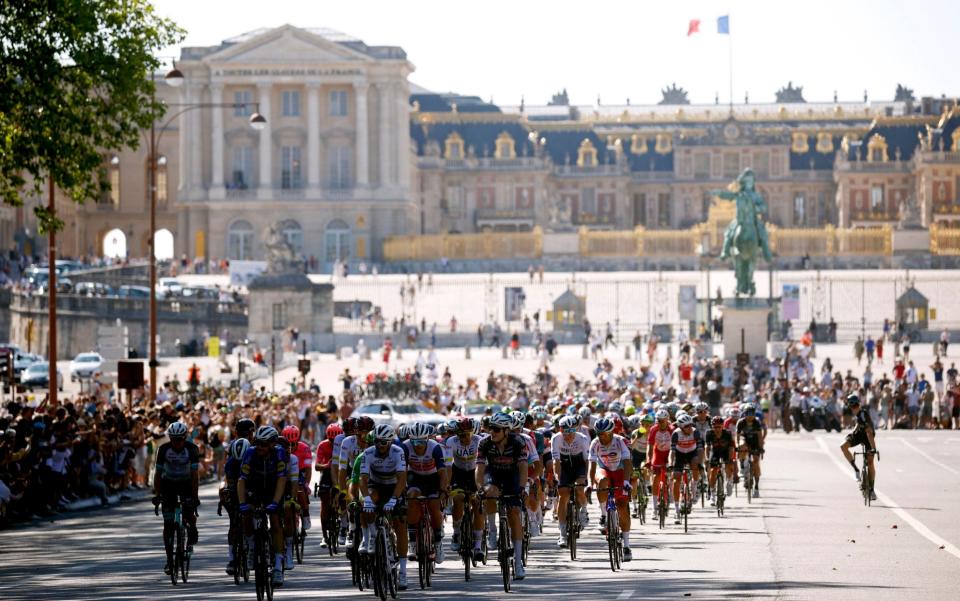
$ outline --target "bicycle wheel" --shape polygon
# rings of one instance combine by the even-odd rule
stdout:
[[[689,480],[685,479],[683,484],[682,493],[682,509],[684,532],[688,532],[688,516],[691,510],[693,502],[691,484]]]
[[[646,509],[648,504],[648,500],[645,489],[645,482],[638,482],[638,492],[637,496],[638,500],[638,509],[637,513],[641,525],[646,524]]]
[[[373,572],[374,589],[375,593],[382,601],[386,601],[388,583],[386,581],[389,568],[387,564],[386,545],[382,530],[378,528],[375,543],[375,548]]]
[[[254,571],[255,587],[258,601],[263,601],[266,596],[266,581],[267,577],[262,548],[263,544],[261,533],[257,531],[255,542]]]
[[[508,546],[508,535],[509,529],[506,517],[502,514],[499,521],[498,542],[498,560],[500,564],[502,580],[503,580],[504,591],[510,593],[511,575],[511,567],[510,565],[511,559]]]
[[[567,542],[570,553],[571,560],[576,560],[576,549],[579,520],[577,515],[578,509],[574,502],[568,503],[566,518],[567,528]]]
[[[530,536],[529,521],[529,516],[527,508],[523,507],[521,510],[523,517],[522,525],[523,529],[522,543],[521,556],[521,560],[524,566],[526,567],[528,556]]]
[[[295,554],[297,564],[302,564],[303,560],[304,550],[305,544],[306,532],[302,527],[299,529],[295,543]]]
[[[418,525],[416,533],[417,539],[416,543],[417,547],[416,555],[418,567],[419,582],[421,590],[425,590],[428,586],[429,580],[429,567],[427,561],[428,549],[425,540],[426,535],[423,515]]]
[[[273,586],[274,558],[272,551],[272,542],[268,534],[266,538],[266,543],[264,547],[264,562],[267,568],[264,570],[265,576],[265,583],[266,601],[272,601],[274,590]]]
[[[616,547],[618,530],[617,515],[615,511],[607,509],[606,518],[607,522],[606,527],[606,536],[608,547],[608,557],[612,571],[616,572],[618,567],[617,562],[617,552]]]
[[[667,496],[665,488],[667,483],[662,482],[660,486],[658,497],[659,498],[658,505],[659,526],[661,529],[665,528],[669,509]]]
[[[186,583],[189,575],[190,561],[190,553],[185,546],[183,547],[180,563],[180,574],[182,582]],[[181,535],[184,539],[188,536],[185,525],[181,525]]]
[[[172,561],[171,564],[171,571],[170,575],[172,584],[177,586],[178,582],[180,569],[180,565],[182,561],[183,551],[183,543],[182,532],[178,523],[175,530],[175,538]]]

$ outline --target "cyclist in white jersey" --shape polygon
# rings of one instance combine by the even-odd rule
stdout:
[[[454,434],[445,440],[445,452],[452,462],[450,479],[451,488],[469,493],[476,493],[477,489],[475,477],[477,452],[481,438],[475,434],[477,424],[472,418],[463,417],[458,420]],[[464,511],[464,494],[455,494],[453,498],[453,535],[451,548],[455,551],[459,551],[460,539],[460,525]],[[473,514],[472,528],[475,540],[479,542],[483,527],[483,512],[480,510],[476,495],[471,499]]]
[[[396,433],[393,427],[387,424],[380,424],[373,430],[375,445],[365,449],[361,457],[359,486],[363,499],[364,512],[361,518],[363,529],[363,541],[360,547],[360,553],[371,553],[375,534],[370,528],[374,521],[376,510],[381,509],[391,514],[393,530],[397,539],[397,552],[400,562],[398,589],[403,590],[407,589],[407,561],[408,539],[405,516],[404,498],[407,482],[407,466],[403,449],[395,443]]]
[[[597,495],[600,506],[604,508],[608,495],[607,487],[613,487],[619,523],[623,539],[623,561],[629,561],[633,558],[630,546],[630,529],[629,496],[630,486],[627,480],[632,472],[632,462],[629,448],[623,438],[613,433],[615,425],[613,420],[603,417],[594,424],[597,436],[591,444],[589,454],[590,461],[589,474],[591,483],[597,490]],[[600,480],[597,479],[597,470],[600,466]],[[606,521],[602,519],[601,525]]]
[[[557,510],[557,515],[560,531],[558,542],[559,548],[565,548],[567,531],[566,515],[568,501],[572,487],[574,488],[576,503],[579,510],[578,518],[583,528],[587,525],[586,497],[584,488],[573,485],[586,483],[587,467],[589,457],[590,439],[576,430],[576,421],[571,417],[564,417],[559,423],[561,431],[553,435],[550,445],[553,456],[553,468],[559,487],[559,496]]]

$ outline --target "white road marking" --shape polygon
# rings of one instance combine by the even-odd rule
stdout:
[[[626,590],[620,593],[617,598],[619,600],[623,600],[630,599],[635,591],[634,589],[629,589],[631,590]]]
[[[922,456],[932,463],[956,475],[960,475],[960,471],[957,470],[935,459],[924,451],[903,438],[896,438],[902,443]]]
[[[919,534],[951,554],[960,559],[960,548],[954,545],[933,532],[925,525],[893,501],[890,497],[875,489],[878,499],[891,511],[906,522]],[[817,436],[816,439],[823,452],[827,455],[842,473],[855,480],[855,477],[847,465],[839,459],[839,450],[831,452],[822,436]]]

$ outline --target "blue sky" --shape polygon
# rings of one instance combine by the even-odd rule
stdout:
[[[778,88],[790,81],[803,86],[806,100],[832,100],[835,89],[841,100],[862,100],[865,88],[873,100],[891,100],[897,83],[905,83],[919,95],[960,95],[960,83],[954,61],[960,29],[960,0],[594,0],[587,2],[531,0],[420,0],[412,3],[395,0],[269,0],[153,0],[158,12],[175,20],[188,31],[185,45],[215,45],[224,39],[263,26],[291,25],[335,28],[373,45],[401,45],[417,68],[410,80],[432,90],[475,94],[502,104],[517,104],[522,94],[529,104],[545,104],[552,93],[566,87],[574,103],[592,104],[599,95],[603,104],[652,103],[660,99],[660,89],[673,82],[688,89],[692,102],[712,102],[717,92],[722,103],[729,101],[729,43],[733,52],[733,99],[740,103],[748,91],[752,102],[770,102]],[[730,14],[731,38],[716,34],[716,17]],[[701,33],[687,37],[688,22],[693,18],[702,19]]]

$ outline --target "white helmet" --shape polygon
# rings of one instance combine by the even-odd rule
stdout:
[[[255,440],[258,442],[271,442],[276,440],[279,436],[278,431],[273,426],[265,425],[258,428],[255,435]]]
[[[393,441],[396,437],[396,432],[393,426],[386,424],[379,424],[374,428],[373,432],[375,440],[380,441]]]
[[[669,413],[666,409],[662,408],[656,412],[656,416],[657,420],[668,420],[670,416],[669,417]]]
[[[412,440],[425,440],[431,438],[435,433],[435,428],[429,424],[421,422],[417,422],[410,427],[409,434],[409,438]]]
[[[717,385],[716,381],[710,379],[707,383],[707,390],[710,391],[714,391],[717,389]]]
[[[678,414],[677,419],[677,425],[681,427],[689,426],[693,424],[692,418],[688,414],[684,413],[681,415]]]
[[[240,461],[252,445],[246,438],[240,438],[233,441],[230,446],[230,454],[235,460]]]
[[[508,429],[512,428],[513,424],[513,420],[509,414],[501,412],[499,412],[490,417],[490,426]]]
[[[167,429],[166,432],[169,438],[173,439],[176,438],[184,438],[187,433],[187,428],[185,424],[181,422],[177,421],[170,424]]]
[[[571,416],[566,416],[560,420],[559,424],[562,429],[574,429],[577,427],[577,423],[576,419]]]

